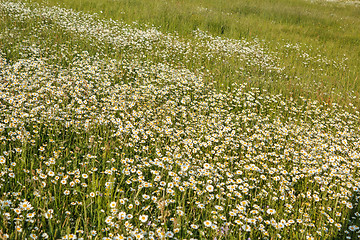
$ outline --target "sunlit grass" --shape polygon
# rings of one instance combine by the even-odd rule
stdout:
[[[276,94],[280,93],[288,95],[305,95],[314,99],[348,103],[352,102],[359,106],[358,93],[360,89],[358,84],[359,74],[360,30],[356,26],[360,25],[359,11],[359,5],[344,4],[338,3],[343,1],[334,1],[330,3],[326,1],[282,0],[273,1],[267,0],[248,1],[188,0],[177,1],[173,0],[161,1],[142,0],[132,1],[93,0],[73,1],[64,1],[50,0],[46,2],[52,5],[58,4],[79,10],[98,14],[102,17],[124,21],[130,24],[135,21],[141,24],[148,24],[153,25],[165,32],[177,32],[182,36],[192,36],[194,30],[200,29],[213,35],[251,41],[255,38],[265,40],[266,47],[269,51],[277,53],[282,65],[285,69],[285,75],[273,77],[277,80],[266,81],[267,89]],[[208,68],[214,75],[215,80],[221,82],[225,79],[235,79],[239,82],[249,82],[248,78],[241,77],[236,73],[239,69],[237,61],[227,61],[226,64],[208,64],[202,62],[202,66]],[[251,84],[255,87],[263,86],[263,81],[259,80],[259,75],[251,75]],[[190,61],[187,67],[196,69],[198,66]],[[297,48],[283,48],[289,44]],[[305,90],[306,86],[311,86],[311,91]],[[267,80],[269,76],[264,76]]]
[[[158,239],[165,238],[188,239],[348,239],[359,238],[359,160],[360,132],[355,66],[356,61],[331,52],[337,45],[327,51],[307,41],[295,43],[292,37],[276,43],[269,37],[250,37],[238,39],[229,33],[216,32],[218,28],[182,28],[166,16],[163,21],[175,24],[173,29],[154,28],[148,25],[109,20],[112,15],[109,2],[99,1],[68,2],[74,9],[0,0],[0,237],[11,239]],[[255,18],[278,11],[277,4],[264,3],[265,8],[252,6],[259,1],[239,7]],[[125,5],[128,14],[146,1],[118,1]],[[289,1],[290,6],[329,7],[307,2]],[[215,1],[204,1],[201,11],[207,11]],[[185,18],[187,9],[178,7],[174,12],[182,10]],[[98,12],[95,16],[78,10]],[[222,11],[237,5],[224,5]],[[289,26],[297,26],[292,17]],[[185,1],[170,4],[190,4]]]

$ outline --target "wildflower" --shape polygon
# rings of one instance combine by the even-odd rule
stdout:
[[[206,189],[208,192],[213,192],[214,191],[214,187],[212,185],[208,185],[207,184]]]
[[[21,209],[19,208],[15,208],[14,211],[16,214],[20,214],[21,213]]]
[[[194,224],[189,225],[192,227],[190,228],[197,229],[198,229],[198,225]]]
[[[273,209],[269,209],[271,208],[267,209],[266,213],[267,211],[267,215],[268,214],[272,215],[276,213],[277,212]]]
[[[211,227],[212,223],[211,221],[207,220],[204,222],[205,227]]]
[[[118,213],[118,217],[121,221],[122,220],[126,219],[126,213],[124,212],[120,212]]]
[[[173,238],[174,234],[173,232],[169,231],[165,233],[165,237],[172,238]]]
[[[148,216],[146,215],[140,215],[139,218],[140,221],[144,223],[148,220]]]
[[[181,210],[176,210],[176,212],[179,216],[183,216],[185,213]]]
[[[205,205],[203,204],[199,204],[197,205],[199,209],[200,207],[201,209],[205,208]]]
[[[243,225],[242,227],[244,231],[249,231],[247,232],[251,231],[251,227],[248,225]]]
[[[30,203],[31,202],[25,201],[23,202],[19,205],[22,210],[29,210],[33,209],[33,208]]]
[[[50,213],[48,212],[47,211],[44,215],[46,219],[52,219],[53,217],[54,216]]]
[[[222,211],[224,208],[222,206],[216,205],[215,208],[216,209],[220,211]]]
[[[352,231],[356,231],[360,228],[359,227],[355,225],[351,225],[350,227],[349,225],[349,230]]]
[[[34,239],[38,239],[38,236],[36,234],[32,233],[30,234],[30,238],[36,240]]]
[[[15,226],[16,231],[18,232],[22,232],[23,230],[21,226]]]

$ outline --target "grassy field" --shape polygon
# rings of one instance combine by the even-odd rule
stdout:
[[[135,21],[138,23],[153,26],[164,32],[177,32],[183,37],[192,37],[194,31],[199,29],[215,36],[225,37],[233,39],[259,40],[264,48],[273,54],[280,68],[284,69],[283,74],[279,76],[262,69],[245,77],[239,75],[237,71],[242,70],[237,58],[227,59],[226,66],[219,64],[212,65],[201,61],[200,66],[206,67],[215,75],[214,79],[222,83],[235,80],[248,83],[250,77],[255,87],[265,84],[268,89],[275,93],[302,95],[315,99],[342,102],[355,102],[359,106],[358,94],[360,90],[359,78],[360,54],[360,16],[359,3],[355,1],[338,1],[333,3],[325,1],[271,0],[222,1],[218,0],[183,0],[161,1],[144,0],[100,1],[96,0],[66,1],[47,0],[52,5],[61,4],[61,6],[68,7],[81,11],[96,13],[105,18],[119,20],[131,24]],[[199,64],[189,61],[186,67],[195,69],[199,68]]]
[[[359,93],[360,41],[360,6],[359,1],[332,1],[266,0],[260,1],[200,0],[164,1],[134,0],[22,1],[0,0],[0,238],[9,239],[296,239],[358,239],[360,235],[359,177],[360,155]]]

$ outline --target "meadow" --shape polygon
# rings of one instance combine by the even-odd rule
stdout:
[[[359,81],[360,55],[360,3],[356,1],[256,0],[252,1],[208,0],[81,0],[77,1],[37,0],[0,0],[0,239],[297,239],[358,239],[360,235],[360,168],[360,87]]]

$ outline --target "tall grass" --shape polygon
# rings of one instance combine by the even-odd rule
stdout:
[[[348,103],[355,100],[358,107],[359,77],[360,55],[359,24],[359,17],[360,11],[358,5],[295,0],[287,1],[192,1],[188,0],[180,1],[151,1],[147,0],[129,1],[98,1],[94,0],[72,1],[57,1],[51,0],[45,2],[52,5],[60,4],[77,10],[96,13],[103,17],[120,20],[129,23],[136,21],[141,24],[153,25],[165,32],[177,32],[183,37],[191,37],[194,30],[200,29],[214,35],[227,37],[235,39],[245,39],[250,41],[255,38],[265,40],[264,44],[269,51],[276,52],[279,56],[279,60],[286,69],[286,76],[280,78],[276,76],[277,80],[267,87],[275,93],[303,95],[316,99]],[[221,82],[226,78],[235,79],[241,82],[248,82],[248,79],[240,77],[235,73],[238,67],[237,61],[225,63],[232,66],[209,66],[210,71],[216,74],[216,79]],[[299,45],[300,50],[284,48],[287,44]],[[262,83],[257,75],[251,83]],[[331,64],[321,64],[321,62],[334,62],[339,65],[335,67]],[[306,91],[305,86],[311,86],[311,91]],[[302,57],[304,54],[309,56],[310,60]],[[312,91],[315,87],[317,91]]]
[[[356,5],[297,1],[95,1],[90,0],[57,2],[13,1],[1,0],[0,5],[0,237],[7,239],[162,239],[355,239],[359,237],[360,139],[358,84],[357,29],[347,24],[358,22]],[[339,26],[346,29],[346,35],[335,32]]]

